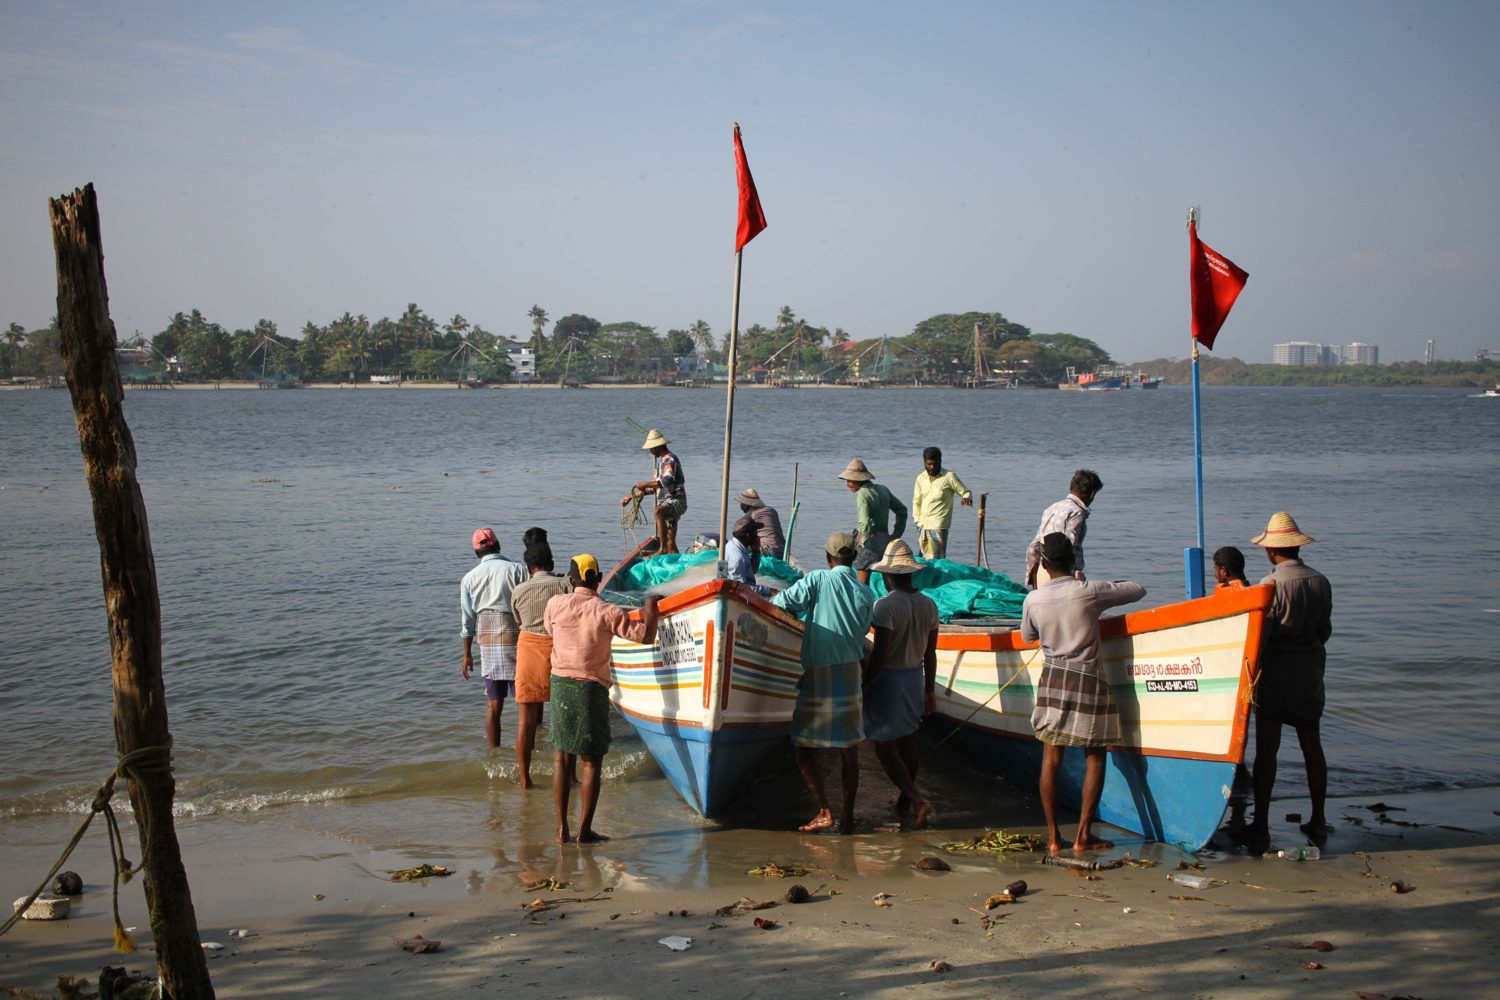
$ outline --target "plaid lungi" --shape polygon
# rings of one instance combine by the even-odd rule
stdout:
[[[493,680],[514,680],[515,674],[516,643],[520,631],[510,611],[491,609],[479,612],[476,633],[476,639],[480,649],[481,677]]]
[[[1119,742],[1122,737],[1120,717],[1101,666],[1097,663],[1086,666],[1075,664],[1055,663],[1048,658],[1038,683],[1031,723],[1039,739],[1044,743],[1073,747],[1102,747]]]
[[[863,737],[861,698],[861,663],[857,662],[807,667],[799,684],[797,701],[792,719],[791,742],[795,747],[840,748],[857,745]]]
[[[553,675],[551,679],[550,722],[550,739],[557,751],[588,757],[602,757],[609,749],[612,738],[609,716],[610,706],[608,688],[595,682]]]
[[[934,529],[920,528],[918,532],[919,548],[923,557],[929,560],[946,558],[946,549],[950,529],[946,528]]]

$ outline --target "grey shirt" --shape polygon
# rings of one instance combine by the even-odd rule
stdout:
[[[1071,492],[1067,497],[1051,505],[1044,511],[1039,528],[1026,553],[1026,567],[1024,580],[1030,580],[1041,559],[1042,541],[1048,533],[1061,532],[1073,542],[1076,571],[1082,571],[1085,565],[1083,547],[1090,508]]]
[[[743,525],[752,522],[756,523],[759,542],[759,550],[762,554],[778,558],[783,558],[784,535],[778,512],[774,508],[763,505],[751,509],[743,514],[734,524],[731,535],[737,533]]]
[[[1264,622],[1264,641],[1266,653],[1282,658],[1296,658],[1308,656],[1321,664],[1323,648],[1331,634],[1331,585],[1325,576],[1296,559],[1281,561],[1259,582],[1274,584],[1275,592]]]
[[[1024,601],[1020,633],[1025,642],[1040,641],[1047,662],[1091,669],[1098,663],[1100,638],[1098,624],[1101,613],[1109,608],[1138,601],[1146,595],[1145,587],[1133,582],[1086,582],[1067,576],[1052,579],[1028,595]]]

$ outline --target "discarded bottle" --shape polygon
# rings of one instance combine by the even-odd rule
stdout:
[[[1205,889],[1212,885],[1212,879],[1207,876],[1175,871],[1168,875],[1169,880],[1185,887],[1197,890]]]
[[[1027,883],[1023,880],[1016,880],[1002,888],[1001,894],[1009,896],[1013,898],[1018,898],[1026,893],[1027,889]]]
[[[1320,848],[1314,846],[1309,846],[1277,851],[1276,857],[1283,860],[1298,861],[1306,861],[1319,860],[1321,856]]]

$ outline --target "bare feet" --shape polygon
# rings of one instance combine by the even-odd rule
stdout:
[[[847,815],[842,817],[836,828],[837,833],[846,835],[855,833],[855,818],[851,815]]]
[[[563,826],[558,828],[557,839],[558,843],[563,844],[572,843],[572,838],[567,827]]]
[[[933,811],[931,804],[924,800],[916,805],[914,816],[910,828],[914,830],[923,829],[927,826]]]
[[[579,844],[588,844],[606,842],[611,839],[607,836],[591,830],[581,830],[577,838]]]
[[[830,810],[825,809],[819,811],[813,819],[798,828],[800,832],[815,832],[830,829],[834,824]]]
[[[1054,839],[1048,841],[1047,849],[1048,855],[1054,857],[1058,856],[1062,850],[1062,844],[1060,840]]]
[[[519,787],[523,789],[529,789],[534,787],[533,782],[528,773],[520,776]]]
[[[1089,836],[1089,837],[1075,841],[1073,849],[1075,853],[1108,849],[1114,846],[1113,842],[1100,838]]]
[[[1310,838],[1317,839],[1325,839],[1334,832],[1334,828],[1321,818],[1314,818],[1308,822],[1300,825],[1299,829]]]
[[[893,803],[893,808],[898,817],[903,817],[909,814],[912,809],[912,803],[908,796],[901,794]]]

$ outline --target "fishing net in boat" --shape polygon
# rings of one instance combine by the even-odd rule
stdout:
[[[717,548],[699,552],[664,554],[641,560],[623,572],[618,583],[619,589],[629,591],[643,591],[657,589],[681,577],[695,566],[715,566],[718,556]],[[796,581],[802,574],[782,560],[762,555],[756,575],[784,585]]]
[[[979,617],[1019,618],[1027,590],[1004,574],[981,567],[943,559],[928,561],[919,559],[923,567],[913,575],[913,585],[937,604],[941,620],[946,623],[956,619]],[[887,591],[881,574],[873,573],[869,584],[877,596],[883,596]]]
[[[923,561],[923,568],[912,576],[914,585],[937,604],[942,622],[965,618],[1019,618],[1026,590],[1002,573],[948,560]],[[667,587],[697,567],[706,567],[710,572],[717,560],[717,549],[693,553],[661,555],[642,560],[621,574],[617,587],[622,591],[673,590],[681,587]],[[784,586],[796,581],[803,574],[783,560],[761,556],[757,578]],[[872,573],[871,586],[878,597],[886,593],[883,576]]]

